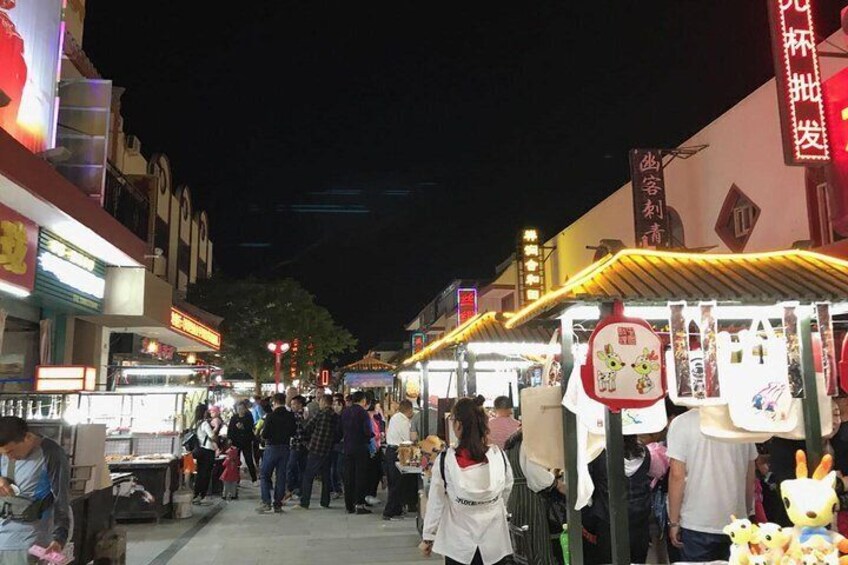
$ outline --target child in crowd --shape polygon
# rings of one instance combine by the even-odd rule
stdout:
[[[222,498],[225,500],[233,500],[238,498],[238,486],[240,479],[240,459],[239,450],[228,440],[222,437],[221,444],[221,449],[225,456],[222,466],[222,472],[220,478],[223,484],[223,489]]]

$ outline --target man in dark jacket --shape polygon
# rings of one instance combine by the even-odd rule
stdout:
[[[365,499],[367,487],[367,475],[369,460],[369,444],[373,434],[369,417],[365,409],[367,402],[365,395],[361,390],[352,394],[352,405],[342,412],[341,421],[343,436],[343,445],[345,458],[344,465],[344,488],[346,510],[350,514],[369,514],[372,512],[366,508]]]
[[[273,411],[266,416],[262,434],[266,446],[261,463],[261,482],[260,486],[262,502],[257,511],[261,513],[270,513],[272,509],[271,491],[272,477],[276,472],[276,483],[274,487],[273,509],[274,513],[282,513],[283,498],[285,493],[286,470],[289,456],[291,439],[297,428],[293,414],[287,410],[285,405],[286,397],[284,393],[276,393],[273,397],[272,403]]]
[[[310,503],[314,478],[319,475],[322,481],[321,506],[325,508],[329,508],[332,483],[330,472],[330,459],[333,454],[333,447],[341,438],[340,417],[332,410],[332,396],[322,396],[319,401],[320,411],[313,415],[306,423],[303,431],[304,437],[308,439],[308,455],[301,488],[300,507],[308,510]]]
[[[34,562],[27,552],[32,545],[38,544],[52,551],[62,551],[70,536],[70,471],[68,458],[62,447],[50,439],[33,433],[23,419],[11,416],[0,417],[0,495],[10,503],[4,511],[12,514],[4,516],[0,526],[0,563],[23,563]]]
[[[252,481],[255,483],[257,479],[257,474],[253,456],[253,445],[255,440],[254,427],[254,420],[246,404],[247,401],[239,402],[236,406],[236,412],[232,417],[228,425],[228,437],[232,443],[244,457]]]

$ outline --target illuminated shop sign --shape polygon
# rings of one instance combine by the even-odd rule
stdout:
[[[170,328],[177,332],[192,338],[207,345],[217,351],[221,345],[221,334],[177,309],[172,307],[171,310],[171,319]]]
[[[0,127],[34,153],[53,147],[55,131],[55,109],[57,98],[57,87],[64,29],[62,18],[62,0],[19,1],[0,2],[0,89],[11,100],[0,108]]]
[[[36,384],[35,388],[37,392],[63,392],[94,391],[96,384],[96,371],[94,367],[80,366],[37,366],[36,371]]]
[[[536,228],[526,228],[520,233],[518,254],[519,260],[519,286],[520,304],[525,304],[536,300],[541,297],[544,290],[544,259],[541,238]]]
[[[784,151],[784,159],[787,165],[821,164],[830,161],[830,151],[826,127],[825,112],[822,95],[822,86],[816,50],[816,38],[810,0],[768,0],[769,18]]]
[[[26,296],[34,287],[38,238],[38,228],[36,224],[11,209],[0,204],[0,290],[22,297]]]
[[[457,292],[457,298],[458,320],[459,326],[474,317],[478,311],[478,298],[477,289],[471,288],[460,288]]]
[[[426,338],[426,334],[422,332],[416,332],[412,334],[411,342],[413,354],[417,353],[424,349],[427,342]]]
[[[54,301],[90,312],[100,312],[105,291],[105,264],[73,245],[65,241],[46,230],[41,230],[39,237],[37,269],[35,287],[38,293]]]

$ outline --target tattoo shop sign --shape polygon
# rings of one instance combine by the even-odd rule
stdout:
[[[644,408],[654,404],[665,396],[665,383],[663,377],[662,354],[662,341],[647,322],[641,319],[624,317],[622,305],[616,303],[613,313],[598,324],[589,340],[587,359],[581,374],[584,388],[588,396],[614,410],[629,408]]]
[[[663,171],[661,149],[633,149],[630,153],[630,158],[635,226],[635,242],[637,247],[648,248],[667,248],[671,246],[671,236],[668,216],[666,208],[666,198],[665,181]]]

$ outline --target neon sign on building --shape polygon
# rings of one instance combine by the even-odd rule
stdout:
[[[478,311],[478,298],[477,289],[473,288],[460,288],[458,291],[457,299],[458,307],[458,320],[459,326],[474,317]]]
[[[787,165],[798,165],[823,164],[829,162],[831,157],[828,139],[820,73],[816,48],[816,37],[813,24],[811,0],[768,0],[769,16],[784,153],[784,159]]]
[[[543,249],[539,231],[535,228],[527,228],[521,231],[518,254],[519,260],[519,297],[521,305],[537,300],[544,292],[544,264]]]

